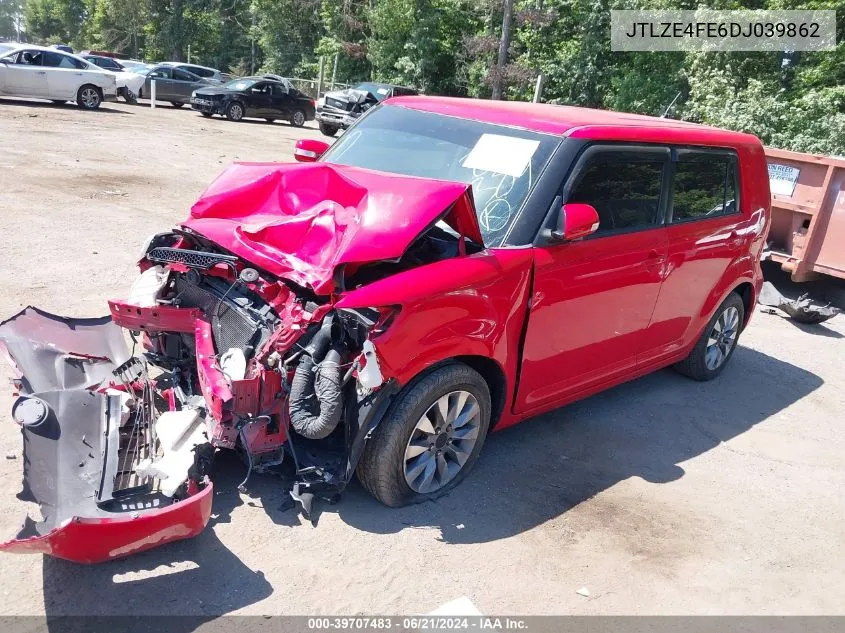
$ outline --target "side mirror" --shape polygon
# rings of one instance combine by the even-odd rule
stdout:
[[[597,211],[591,205],[579,203],[569,203],[562,206],[555,229],[551,230],[549,236],[553,241],[570,241],[585,237],[595,232],[599,227],[600,221]]]
[[[318,140],[308,139],[301,139],[295,144],[294,157],[298,162],[316,162],[330,146],[326,143]]]

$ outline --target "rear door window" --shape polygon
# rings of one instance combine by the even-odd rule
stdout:
[[[595,208],[601,221],[596,235],[648,228],[662,224],[661,195],[664,170],[667,163],[668,151],[651,151],[601,150],[587,156],[579,166],[566,198],[566,202],[589,204]]]
[[[736,156],[728,153],[687,150],[678,150],[674,173],[672,192],[672,210],[671,219],[673,223],[712,218],[737,212],[738,207],[738,196],[737,163]]]
[[[75,69],[81,69],[85,67],[82,63],[75,59],[66,55],[59,53],[49,51],[43,53],[43,65],[46,66],[58,68]]]
[[[188,71],[200,77],[207,78],[214,76],[215,72],[212,70],[200,67],[192,66],[185,66],[181,67]]]
[[[172,72],[172,76],[174,80],[190,82],[195,81],[196,77],[190,73],[181,69],[175,68]]]

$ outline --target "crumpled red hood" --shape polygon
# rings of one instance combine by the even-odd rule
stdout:
[[[475,213],[470,186],[466,184],[403,176],[326,163],[300,164],[261,163],[235,163],[226,169],[209,187],[191,209],[190,218],[182,225],[210,239],[229,251],[277,276],[311,288],[319,294],[331,294],[333,274],[337,266],[398,259],[423,231],[442,218],[459,233],[478,243],[483,244]]]

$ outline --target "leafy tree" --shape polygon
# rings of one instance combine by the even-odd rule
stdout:
[[[0,40],[17,40],[20,27],[23,17],[23,4],[22,0],[0,0]]]

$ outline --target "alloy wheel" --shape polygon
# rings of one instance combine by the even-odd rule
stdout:
[[[299,127],[303,126],[305,122],[305,114],[301,111],[296,111],[293,115],[293,122],[292,120],[294,126]]]
[[[736,307],[730,306],[722,312],[714,324],[708,337],[705,355],[705,364],[708,370],[713,371],[717,369],[725,362],[737,340],[739,324],[739,312]]]
[[[94,108],[98,105],[100,100],[99,94],[93,87],[87,87],[82,89],[80,96],[83,105],[87,108]]]
[[[478,438],[481,419],[481,411],[477,399],[468,391],[459,390],[447,393],[436,400],[420,418],[410,436],[404,455],[404,471],[405,481],[411,489],[420,494],[432,493],[442,488],[457,476],[471,455]]]
[[[239,121],[243,116],[243,110],[239,104],[233,104],[229,110],[230,114],[230,118],[235,121]]]

